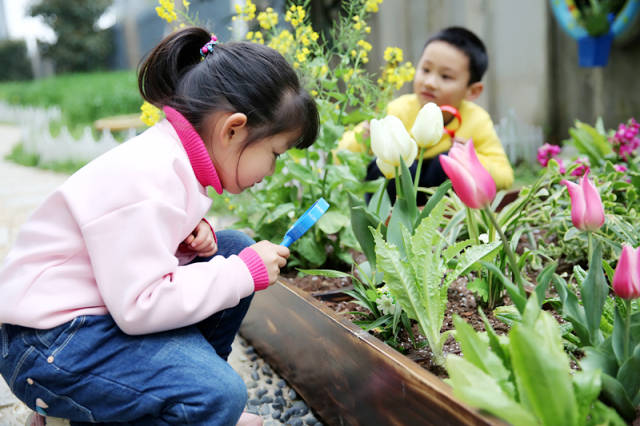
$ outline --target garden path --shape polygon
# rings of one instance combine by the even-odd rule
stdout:
[[[17,235],[19,228],[32,212],[45,198],[52,191],[67,179],[67,175],[30,167],[21,166],[6,160],[5,157],[21,137],[21,130],[17,127],[0,123],[0,265]],[[242,338],[238,337],[234,341],[229,363],[242,377],[248,385],[250,399],[247,409],[262,414],[265,419],[265,426],[282,424],[280,419],[276,420],[272,415],[275,410],[265,394],[279,391],[284,398],[280,411],[284,417],[287,407],[292,412],[290,421],[294,416],[294,405],[298,397],[271,369],[246,343]],[[23,426],[30,412],[29,408],[14,397],[4,380],[0,380],[0,426]],[[232,218],[212,219],[216,229],[224,229]],[[319,424],[309,412],[305,419],[306,424]],[[304,408],[297,413],[301,419],[307,413]],[[303,401],[297,401],[297,407],[304,406]]]

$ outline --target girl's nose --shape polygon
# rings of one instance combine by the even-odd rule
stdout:
[[[437,81],[435,80],[437,80],[435,75],[431,73],[424,75],[423,81],[423,85],[427,88],[431,89],[436,87]]]

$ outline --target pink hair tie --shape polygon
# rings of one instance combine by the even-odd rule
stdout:
[[[212,34],[210,41],[208,41],[200,50],[201,57],[204,58],[209,54],[213,52],[214,46],[218,44],[218,40],[216,36]]]

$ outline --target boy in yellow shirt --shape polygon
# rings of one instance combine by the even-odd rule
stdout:
[[[413,83],[413,94],[404,95],[390,102],[387,108],[387,113],[398,117],[403,123],[406,129],[410,132],[419,111],[427,102],[435,102],[438,106],[450,105],[459,110],[461,123],[449,112],[442,112],[446,129],[455,130],[455,140],[463,143],[472,138],[479,159],[495,180],[498,189],[507,189],[513,184],[513,171],[495,130],[490,116],[484,109],[472,102],[482,93],[484,87],[481,79],[488,66],[488,59],[485,47],[481,40],[469,30],[459,27],[447,27],[428,39],[417,67]],[[446,154],[452,145],[451,136],[445,131],[440,141],[425,152],[419,183],[421,187],[437,186],[447,179],[438,159],[438,154]],[[364,123],[350,132],[346,132],[339,144],[338,149],[346,149],[356,152],[361,152],[367,149],[356,140],[355,133],[361,131],[364,137],[368,137],[368,123]],[[382,174],[373,160],[368,167],[366,180],[376,180]],[[387,188],[390,198],[395,199],[395,185],[391,181]],[[426,200],[424,193],[418,193],[418,205],[424,204]],[[417,161],[409,168],[415,178]]]

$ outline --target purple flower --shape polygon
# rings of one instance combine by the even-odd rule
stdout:
[[[638,134],[640,130],[640,126],[633,117],[625,124],[623,123],[619,124],[618,129],[609,140],[615,153],[625,162],[629,162],[629,157],[635,154],[635,152],[640,145],[640,138]]]
[[[571,176],[574,176],[579,177],[584,175],[589,172],[590,168],[590,166],[589,162],[587,158],[579,158],[574,161],[574,164],[578,164],[578,167],[574,169],[571,173]]]
[[[625,173],[628,169],[625,165],[621,164],[617,164],[613,166],[616,171],[621,173]]]
[[[556,145],[552,145],[548,143],[544,143],[537,151],[537,160],[542,167],[547,167],[548,163],[550,159],[555,158],[559,155],[561,151],[560,147]]]

